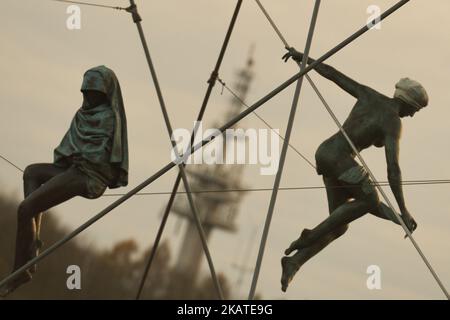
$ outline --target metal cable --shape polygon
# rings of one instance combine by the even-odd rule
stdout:
[[[111,9],[120,10],[126,10],[126,8],[115,6],[103,5],[90,3],[84,2],[75,1],[63,0],[50,0],[52,1],[64,3],[69,3],[83,5],[95,7],[107,8]]]
[[[403,180],[401,185],[406,186],[429,185],[437,185],[450,184],[450,179],[424,179],[420,180]],[[244,189],[232,189],[210,190],[194,190],[190,191],[194,194],[211,193],[243,192],[251,192],[268,191],[273,190],[270,188],[248,188]],[[298,187],[280,187],[280,190],[284,191],[295,190],[306,190],[325,189],[325,186],[302,186]],[[141,192],[134,194],[137,196],[164,195],[172,194],[172,192],[166,191],[162,191],[160,192]],[[0,154],[0,158],[15,168],[19,171],[23,173],[23,170],[5,157]],[[106,193],[101,196],[104,197],[117,197],[124,196],[126,193]],[[379,184],[381,186],[389,186],[389,181],[380,181]],[[349,186],[332,186],[329,188],[339,188],[352,188]],[[179,191],[175,194],[185,194],[185,191]],[[374,183],[371,184],[375,185]]]
[[[240,189],[231,189],[191,190],[191,193],[196,194],[219,193],[247,192],[254,192],[271,191],[273,188],[244,188]],[[439,185],[450,184],[450,180],[435,181],[433,180],[424,180],[415,182],[405,181],[400,185],[407,186],[434,185]],[[328,187],[322,186],[302,186],[298,187],[280,187],[279,190],[282,191],[307,190],[325,189]],[[173,193],[169,191],[163,191],[161,192],[153,192],[137,193],[136,196],[163,195],[167,195]],[[336,189],[350,189],[355,187],[343,185],[345,186],[330,186],[327,188]],[[108,194],[104,194],[103,197],[112,197],[123,196],[123,194],[117,193],[110,193]],[[391,185],[387,182],[379,182],[378,186],[388,186]],[[177,194],[185,194],[185,191],[178,191]]]
[[[25,171],[19,167],[13,163],[13,162],[9,160],[5,157],[1,155],[0,154],[0,158],[11,165],[12,166],[14,167],[19,171],[23,173]]]

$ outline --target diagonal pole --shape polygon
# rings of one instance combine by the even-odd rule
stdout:
[[[202,120],[213,89],[218,77],[219,72],[226,50],[242,4],[242,0],[238,0],[220,52],[214,69],[211,74],[206,92],[196,121],[197,124]],[[143,274],[135,300],[139,300],[143,290],[149,271],[150,270],[158,248],[170,212],[181,181],[181,173],[179,173],[173,187],[170,198],[164,212],[162,220],[159,228],[147,262]],[[192,147],[198,129],[197,125],[192,132],[190,144]]]
[[[139,14],[134,0],[130,0],[131,7],[127,9],[132,15],[134,21],[138,29],[139,34],[144,50],[147,61],[158,98],[171,143],[174,150],[177,150],[176,142],[172,139],[173,135],[173,130],[159,83],[155,68],[152,61],[150,53],[141,23],[142,20]],[[219,282],[208,246],[205,233],[200,218],[199,213],[193,198],[190,185],[187,177],[183,163],[178,163],[179,173],[185,189],[191,211],[199,233],[200,238],[210,271],[214,285],[220,300],[224,299],[222,290]]]
[[[304,77],[298,79],[291,109],[280,158],[279,165],[275,179],[274,185],[267,215],[262,236],[259,250],[256,264],[249,294],[248,299],[253,300],[255,293],[258,279],[264,254],[266,244],[275,206],[284,166],[294,123]],[[300,72],[304,71],[307,64],[309,53],[311,46],[319,11],[321,0],[316,0],[313,12],[307,39],[305,47],[303,59]]]
[[[32,259],[22,266],[0,281],[0,288],[18,276],[32,266],[45,258],[69,241],[74,238],[116,208],[125,202],[179,164],[179,160],[167,164],[154,174],[102,210],[66,236],[56,242],[38,256]],[[233,126],[259,108],[278,94],[283,91],[297,80],[312,70],[319,64],[325,61],[332,56],[354,41],[369,30],[369,26],[364,26],[309,65],[302,71],[292,76],[248,108],[222,126],[218,129],[222,134],[227,129]],[[214,140],[217,136],[213,134],[189,149],[183,158],[186,158]],[[381,21],[385,19],[406,4],[410,0],[402,0],[387,10],[376,20]]]

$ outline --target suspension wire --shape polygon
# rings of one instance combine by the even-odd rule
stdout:
[[[197,118],[197,124],[202,120],[214,86],[216,82],[221,65],[224,57],[237,19],[242,5],[242,0],[238,0],[227,31],[215,66],[208,81],[208,86],[201,106]],[[149,272],[155,257],[164,230],[176,196],[180,184],[181,176],[179,172],[173,187],[170,198],[164,212],[162,220],[153,245],[146,265],[143,274],[136,297],[138,301],[141,295]],[[190,144],[192,146],[199,127],[195,126],[192,132]]]
[[[255,293],[266,244],[275,206],[280,185],[283,171],[288,149],[290,139],[294,124],[295,118],[304,78],[302,77],[298,79],[291,108],[281,154],[277,172],[274,183],[273,189],[262,235],[257,259],[255,267],[252,281],[248,297],[249,300],[253,300]],[[322,0],[316,0],[311,20],[307,39],[304,51],[304,55],[300,72],[304,71],[307,64],[309,54],[312,43],[320,6]]]
[[[429,185],[441,185],[450,184],[450,179],[424,179],[420,180],[403,180],[400,185],[406,186]],[[269,191],[273,188],[245,188],[243,189],[231,189],[209,190],[194,190],[190,191],[194,194],[213,193],[241,192],[252,192]],[[280,187],[280,191],[301,190],[306,190],[325,189],[325,186],[301,186],[299,187]],[[159,192],[141,192],[134,194],[138,196],[163,195],[172,194],[172,192],[166,191]],[[0,154],[0,158],[18,170],[18,171],[23,172],[23,170],[5,157]],[[117,197],[124,196],[126,193],[107,193],[102,195],[102,197]],[[383,186],[389,186],[389,181],[379,181],[378,185]],[[351,188],[351,186],[330,186],[330,188],[343,189],[347,188]],[[177,194],[185,194],[185,191],[178,191]],[[376,183],[371,182],[372,186]]]
[[[248,109],[250,107],[243,100],[219,77],[217,80],[224,87],[240,104]],[[286,139],[278,132],[263,118],[255,111],[252,113],[261,121],[273,132],[281,139],[284,141]],[[306,162],[314,169],[316,169],[316,166],[305,156],[295,147],[290,143],[289,142],[289,147],[296,153]]]
[[[254,192],[271,191],[273,188],[239,188],[235,189],[225,189],[197,190],[191,190],[192,195],[193,194],[224,193],[249,192]],[[450,180],[420,180],[416,181],[403,181],[401,185],[406,186],[433,185],[439,185],[450,184]],[[298,187],[280,187],[279,190],[282,191],[307,190],[325,189],[328,187],[322,186],[302,186]],[[170,194],[173,192],[165,191],[160,192],[151,192],[137,193],[136,196],[164,195]],[[327,188],[336,189],[348,189],[355,188],[352,186],[343,185],[341,186],[330,186]],[[103,197],[111,197],[124,196],[120,193],[110,193],[108,194],[104,194]],[[379,182],[378,186],[390,186],[389,182]],[[178,191],[177,194],[185,194],[185,191]]]
[[[127,8],[115,6],[103,5],[90,3],[84,2],[75,1],[65,0],[50,0],[52,1],[64,3],[69,3],[83,5],[95,7],[106,8],[118,10],[126,10]]]
[[[1,155],[0,154],[0,158],[15,168],[19,171],[23,173],[25,171],[19,167],[11,161],[9,160],[5,157]]]
[[[359,160],[368,173],[373,182],[374,186],[377,188],[388,205],[394,213],[396,218],[401,225],[425,264],[434,278],[440,288],[448,300],[450,300],[450,295],[432,266],[413,237],[411,232],[406,225],[400,215],[395,209],[392,203],[383,189],[373,173],[347,133],[329,105],[314,83],[310,78],[308,74],[306,76],[312,87],[337,126],[349,144]],[[291,48],[275,23],[259,0],[255,0],[263,13],[287,49]],[[376,19],[372,22],[371,27],[377,24],[381,21]],[[410,1],[406,0],[400,2],[401,6]],[[369,25],[367,28],[370,29]]]
[[[191,193],[190,194],[191,189],[185,169],[184,164],[180,163],[178,165],[184,187],[187,193],[186,193],[191,211],[197,228],[208,264],[213,282],[219,298],[220,300],[224,300],[223,292],[217,276],[210,251],[208,245],[206,235],[203,228],[198,209]],[[130,0],[131,6],[129,12],[132,13],[133,19],[138,29],[141,40],[153,82],[156,91],[166,127],[168,132],[169,138],[173,148],[177,148],[176,142],[172,139],[173,135],[173,130],[166,106],[155,68],[152,61],[150,53],[141,24],[142,19],[140,17],[134,0]]]
[[[187,161],[188,157],[213,141],[217,138],[216,132],[195,145],[191,145],[182,158],[168,163],[155,173],[101,211],[70,233],[50,246],[39,255],[32,259],[0,281],[0,288],[40,261],[51,254],[66,243],[81,233],[116,208],[161,177],[175,167],[178,163]],[[218,129],[219,133],[224,133],[228,129],[233,126],[269,101],[277,95],[282,92],[297,80],[312,70],[319,64],[325,61],[365,33],[369,30],[367,26],[365,26],[331,49],[305,68],[304,71],[298,72],[275,88],[257,101],[249,108],[229,120]],[[384,12],[378,19],[383,20],[389,16],[409,0],[403,0],[403,1]]]

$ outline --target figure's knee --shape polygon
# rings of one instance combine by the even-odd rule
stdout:
[[[26,167],[23,173],[23,180],[26,181],[33,180],[37,179],[38,175],[39,168],[39,164],[31,164]]]
[[[328,153],[322,145],[316,150],[315,157],[315,159],[317,164],[325,163],[328,161],[329,155],[329,151]]]
[[[379,210],[378,209],[380,205],[380,200],[377,192],[375,191],[368,194],[368,196],[366,198],[367,208],[367,212],[371,212],[377,210]]]
[[[25,200],[19,204],[17,215],[18,213],[18,222],[20,223],[28,220],[33,218],[34,217],[34,213],[32,204],[29,201]]]
[[[357,190],[354,197],[356,201],[361,201],[364,207],[364,211],[367,213],[377,211],[381,203],[376,189],[370,180],[367,179],[361,183],[361,188]]]
[[[349,225],[347,224],[342,226],[341,226],[336,229],[333,233],[334,233],[335,238],[339,238],[341,236],[346,233],[349,227]]]

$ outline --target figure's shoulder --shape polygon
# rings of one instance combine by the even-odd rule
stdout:
[[[374,89],[373,88],[363,84],[361,84],[361,88],[360,89],[364,96],[371,99],[375,99],[380,100],[389,99],[389,97]]]
[[[393,100],[392,98],[368,86],[364,86],[363,90],[365,95],[365,98],[368,104],[372,107],[376,107],[384,115],[389,118],[396,121],[401,119],[398,116],[393,110],[392,106]]]
[[[402,129],[402,122],[400,117],[394,112],[389,112],[384,115],[383,120],[383,126],[382,126],[384,130],[386,135],[396,138],[400,138]]]

